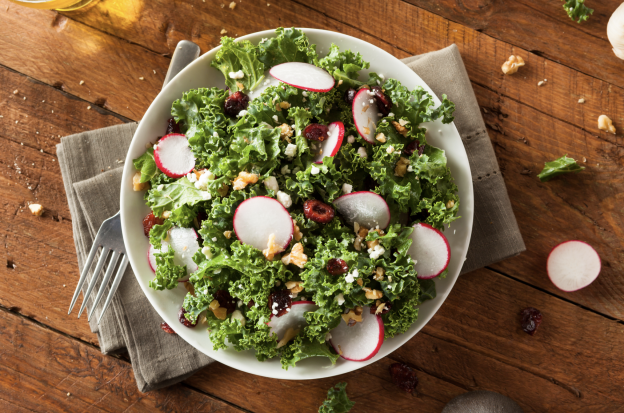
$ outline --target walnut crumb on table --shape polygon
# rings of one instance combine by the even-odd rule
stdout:
[[[519,56],[515,56],[513,55],[509,57],[509,58],[502,66],[501,68],[504,74],[512,74],[517,72],[520,67],[525,65],[524,59]]]

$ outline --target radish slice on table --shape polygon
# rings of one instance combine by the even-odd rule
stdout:
[[[375,144],[376,125],[381,117],[377,106],[374,97],[369,94],[369,89],[364,88],[357,93],[353,99],[352,108],[354,123],[358,132],[363,139],[372,144]]]
[[[198,266],[192,259],[193,256],[200,248],[198,241],[198,236],[193,228],[188,228],[174,227],[169,232],[167,241],[161,241],[162,246],[160,250],[155,248],[150,244],[147,255],[151,269],[156,272],[156,259],[154,254],[163,251],[167,251],[170,245],[174,251],[174,264],[183,266],[186,265],[188,275],[198,270]],[[186,280],[186,276],[185,278],[179,281]]]
[[[384,326],[382,318],[378,315],[370,314],[370,307],[364,306],[362,314],[362,322],[358,322],[354,325],[350,326],[341,319],[340,324],[330,332],[331,336],[330,342],[335,350],[343,359],[354,361],[364,361],[369,359],[376,355],[383,343],[384,337]]]
[[[425,223],[419,223],[414,226],[414,230],[411,235],[412,243],[408,251],[409,255],[416,261],[414,267],[417,272],[418,279],[431,279],[441,274],[447,267],[450,261],[451,253],[449,244],[442,232]]]
[[[182,134],[170,134],[161,138],[156,145],[154,151],[154,160],[159,169],[169,177],[174,178],[181,178],[193,170],[196,162],[195,157],[190,148],[186,136]]]
[[[271,76],[280,81],[296,88],[314,92],[327,92],[333,88],[335,83],[333,76],[323,69],[308,63],[296,62],[289,62],[274,66],[270,70]]]
[[[385,200],[379,195],[373,192],[367,191],[360,191],[340,196],[334,201],[334,205],[339,213],[343,216],[348,224],[352,226],[357,222],[361,226],[371,229],[378,227],[384,229],[389,225],[391,216],[389,207]]]
[[[267,249],[269,238],[273,233],[275,237],[274,242],[285,250],[288,246],[292,238],[294,230],[292,218],[286,209],[275,199],[264,196],[256,196],[242,202],[236,209],[233,219],[233,224],[236,235],[241,242],[250,245],[259,250],[263,250]]]
[[[325,157],[332,157],[336,155],[341,147],[344,136],[345,128],[342,122],[336,121],[338,122],[333,122],[328,125],[328,133],[329,137],[327,139],[320,143],[320,150],[315,159],[315,163],[322,164],[322,159]]]
[[[276,334],[279,340],[281,340],[288,329],[291,328],[294,330],[300,330],[308,324],[304,316],[305,312],[311,312],[315,311],[319,308],[313,301],[300,301],[298,302],[293,302],[289,312],[280,317],[272,315],[270,320],[267,324],[270,328],[272,333]]]
[[[585,287],[592,283],[598,276],[601,270],[601,259],[595,249],[585,242],[576,240],[570,240],[562,243],[553,248],[548,257],[547,264],[547,271],[550,279],[556,287],[563,291],[568,292],[576,291]]]

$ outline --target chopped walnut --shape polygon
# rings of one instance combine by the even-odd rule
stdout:
[[[612,121],[608,116],[604,115],[600,115],[598,119],[598,128],[601,130],[614,134],[616,133],[616,129],[612,122]]]
[[[233,182],[233,190],[240,190],[244,189],[248,185],[257,183],[259,176],[256,174],[249,173],[242,170],[237,177]]]
[[[283,248],[276,243],[275,242],[275,235],[274,233],[269,235],[268,244],[267,249],[263,250],[263,253],[267,260],[272,261],[274,258],[275,254],[277,254],[283,251]]]
[[[375,313],[376,315],[382,313],[386,306],[386,303],[384,303],[379,300],[377,300],[375,304],[376,308]]]
[[[301,281],[287,281],[285,285],[288,290],[293,294],[296,294],[300,292],[304,289],[302,285],[304,283]]]
[[[232,1],[229,5],[229,8],[233,10],[234,10],[237,5],[236,2]]]
[[[360,278],[359,277],[356,281],[356,282],[359,286],[363,286],[363,280]]]
[[[224,235],[226,239],[230,239],[233,232],[228,230],[229,231],[224,231],[223,234]]]
[[[519,56],[515,56],[513,55],[509,57],[509,58],[501,67],[504,74],[512,74],[517,72],[519,68],[520,67],[525,65],[524,59]]]
[[[360,227],[359,231],[358,232],[358,236],[362,238],[364,238],[368,235],[369,231],[368,229],[364,227]]]
[[[284,101],[279,103],[280,108],[285,109],[287,109],[291,107],[291,104],[288,102]]]
[[[227,308],[223,307],[220,307],[218,300],[214,299],[209,305],[209,309],[212,311],[216,318],[220,320],[225,320],[227,316]]]
[[[290,140],[289,138],[293,136],[293,130],[290,125],[284,123],[280,126],[281,130],[281,138],[287,140],[290,144]]]
[[[241,90],[241,91],[245,89],[244,84],[240,83],[241,82],[236,81],[236,84],[239,90]]]
[[[454,200],[449,200],[446,204],[446,208],[449,209],[453,208],[455,204]]]
[[[375,139],[380,142],[383,143],[385,143],[387,140],[384,134],[382,133],[380,133],[376,135]]]
[[[300,268],[303,268],[308,259],[307,255],[304,254],[304,249],[302,243],[296,243],[292,248],[291,253],[287,254],[282,257],[282,262],[284,265],[288,265],[292,263]]]
[[[133,177],[133,190],[136,191],[141,191],[149,189],[149,182],[147,182],[141,183],[140,180],[141,176],[141,172],[137,171]]]
[[[356,310],[354,309],[350,309],[348,313],[344,314],[341,315],[343,319],[347,325],[352,326],[356,324],[354,323],[361,322],[362,322],[362,312],[360,309],[359,314],[356,314]]]
[[[302,239],[303,235],[300,230],[296,222],[296,221],[293,220],[293,228],[294,226],[293,236],[296,241],[300,241]]]
[[[184,281],[184,286],[187,291],[192,295],[194,296],[195,294],[195,292],[193,284],[187,281],[185,283]]]
[[[409,159],[402,157],[400,157],[396,164],[395,168],[394,175],[398,177],[404,177],[407,171],[408,165],[409,167],[410,163]]]
[[[218,190],[217,188],[217,192],[221,197],[225,197],[227,194],[229,190],[229,186],[228,185],[224,183]]]
[[[381,267],[377,267],[375,272],[373,276],[373,279],[376,281],[381,281],[384,279],[385,269]]]
[[[40,216],[43,214],[44,210],[44,208],[39,204],[31,204],[28,206],[32,214],[36,216]]]
[[[298,335],[300,330],[298,329],[288,328],[283,337],[277,344],[277,348],[280,348],[286,345],[287,343]]]
[[[379,299],[383,297],[383,293],[379,290],[371,289],[367,287],[363,287],[364,292],[365,290],[365,295],[367,299],[372,299],[374,300]]]
[[[374,240],[366,242],[368,248],[375,248],[378,244],[379,246],[379,240],[377,239]],[[377,232],[380,236],[384,235],[384,231],[380,229],[375,229],[370,232]]]
[[[171,217],[172,213],[171,211],[163,211],[162,216],[162,218],[167,219],[169,219]]]
[[[282,109],[280,105],[280,103],[276,103],[275,106],[276,111],[281,112],[282,110]]]
[[[354,247],[357,251],[361,251],[362,243],[363,240],[365,239],[369,232],[367,228],[363,227],[356,223],[357,227],[354,223],[354,229],[356,229],[357,236],[354,242]]]
[[[408,130],[405,126],[400,125],[399,122],[395,121],[391,121],[392,125],[394,126],[398,133],[399,133],[404,136],[407,136]]]

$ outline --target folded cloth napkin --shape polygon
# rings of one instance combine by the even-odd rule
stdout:
[[[406,59],[405,63],[423,78],[436,94],[446,93],[456,105],[455,122],[467,150],[474,183],[475,215],[472,239],[462,273],[466,272],[518,254],[525,249],[509,200],[502,177],[469,80],[457,48],[454,45],[442,50]],[[177,336],[166,334],[159,327],[161,319],[145,297],[129,266],[111,304],[98,326],[96,323],[103,300],[99,305],[90,323],[91,330],[97,333],[102,353],[118,352],[126,349],[130,356],[139,390],[143,392],[167,386],[182,380],[213,361]],[[81,271],[100,224],[119,210],[119,196],[123,162],[136,127],[135,122],[64,137],[56,148],[70,210],[79,266]]]

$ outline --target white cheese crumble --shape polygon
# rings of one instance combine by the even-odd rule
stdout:
[[[284,175],[290,174],[291,170],[289,169],[288,165],[286,165],[281,168],[281,174]]]
[[[213,133],[213,137],[219,137],[218,133],[216,131],[214,132]]]
[[[359,275],[358,269],[357,268],[352,271],[345,276],[345,281],[351,283],[353,283],[355,280]]]
[[[348,194],[352,192],[353,186],[351,184],[345,183],[342,186],[342,191],[344,194]]]
[[[196,188],[205,191],[207,190],[208,184],[209,181],[214,180],[215,176],[211,171],[207,170],[206,171],[202,171],[200,177],[196,180],[195,185]]]
[[[280,189],[279,188],[277,180],[275,176],[271,176],[264,180],[264,184],[266,188],[276,192]]]
[[[161,191],[162,189],[163,191],[164,185],[165,184],[161,184],[157,186],[157,189]]]
[[[279,119],[277,115],[273,115],[272,118],[277,124],[279,121]]]
[[[238,300],[237,303],[237,307],[241,307],[243,303],[241,300]]]
[[[349,135],[347,138],[348,143],[353,144],[355,141],[355,137],[353,135]]]
[[[385,249],[380,245],[378,245],[373,248],[370,248],[366,251],[368,252],[371,259],[377,259],[382,255],[385,253]]]
[[[200,191],[201,195],[203,200],[209,200],[211,199],[211,195],[210,192],[206,191]]]
[[[210,247],[206,246],[201,249],[202,253],[207,257],[205,258],[211,259],[212,257],[212,255]]]
[[[232,79],[241,79],[245,76],[242,70],[240,70],[236,72],[229,72],[229,77]]]
[[[303,91],[302,94],[302,96],[307,97],[308,97],[308,93],[305,91]]]
[[[285,155],[292,158],[293,157],[296,155],[297,150],[297,146],[293,144],[288,144],[285,150]]]
[[[386,116],[390,117],[394,117],[395,116],[393,112],[391,112]]]
[[[345,301],[343,293],[339,293],[334,299],[337,301],[338,305],[340,305],[344,304]]]
[[[312,166],[311,171],[311,175],[318,175],[320,173],[320,169],[315,166]]]
[[[285,208],[289,208],[292,204],[292,200],[289,194],[286,193],[278,190],[277,195],[277,199]]]
[[[412,165],[410,165],[407,167],[407,171],[409,172],[413,172],[413,168]]]
[[[360,147],[357,151],[358,154],[363,158],[367,158],[367,153],[365,148],[364,147]]]
[[[248,113],[247,110],[242,110],[235,116],[240,117],[242,117],[246,115]]]
[[[327,332],[325,336],[325,341],[327,341],[331,340],[332,336],[330,333],[331,332]]]
[[[393,146],[389,146],[386,150],[386,151],[388,154],[392,154],[394,152],[395,148]]]
[[[374,103],[374,99],[370,99],[369,101],[371,105],[372,104]]]
[[[400,126],[404,126],[409,123],[410,123],[410,122],[403,119],[401,119],[397,122],[399,122]]]
[[[193,183],[197,182],[197,178],[194,172],[191,172],[187,174],[186,177],[189,181],[189,182]]]

